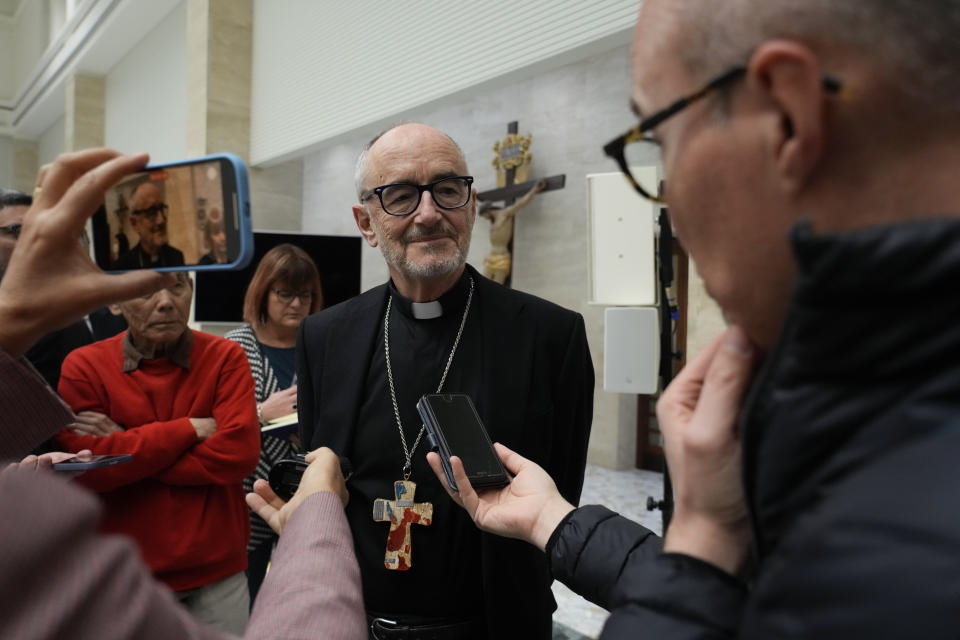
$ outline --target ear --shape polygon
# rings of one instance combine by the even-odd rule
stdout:
[[[352,208],[353,214],[358,228],[369,246],[374,247],[378,247],[378,242],[376,234],[372,226],[370,215],[365,206],[361,204],[355,204]]]
[[[783,186],[792,194],[801,190],[822,160],[827,134],[827,94],[823,85],[823,74],[816,56],[808,47],[793,41],[776,40],[763,43],[754,52],[748,65],[747,80],[764,94],[777,114],[776,128],[771,130],[773,159]]]
[[[113,315],[118,316],[122,316],[122,310],[120,304],[113,303],[115,304],[109,304],[108,308]]]
[[[469,220],[466,229],[472,229],[474,225],[477,214],[477,197],[478,191],[474,186],[471,190],[472,191],[469,206],[468,214]],[[492,222],[492,215],[490,219]]]

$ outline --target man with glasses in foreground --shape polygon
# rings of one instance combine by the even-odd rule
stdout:
[[[660,553],[650,532],[597,505],[573,509],[537,465],[502,446],[499,453],[515,479],[506,489],[475,494],[454,458],[459,500],[483,530],[526,540],[546,551],[555,577],[611,611],[602,638],[955,638],[960,587],[960,520],[955,516],[960,444],[960,195],[956,175],[960,150],[960,2],[728,0],[721,11],[709,0],[645,0],[635,34],[633,103],[641,124],[606,147],[628,171],[631,146],[653,142],[661,146],[666,188],[662,193],[632,179],[640,194],[666,199],[676,232],[732,326],[686,365],[656,407],[677,505]],[[442,478],[436,453],[429,454],[432,467]]]
[[[381,249],[391,280],[349,301],[308,317],[300,326],[297,349],[298,407],[302,440],[306,448],[329,447],[352,462],[347,512],[360,566],[372,638],[513,638],[550,639],[554,601],[545,558],[526,544],[480,533],[448,497],[425,461],[426,437],[415,405],[422,395],[440,391],[469,393],[492,440],[508,443],[544,467],[570,503],[579,501],[592,415],[594,374],[581,315],[538,298],[497,285],[465,263],[476,213],[476,192],[460,149],[445,133],[418,123],[394,127],[374,139],[358,158],[356,176],[358,199],[352,214],[367,244]],[[393,500],[395,486],[405,487],[414,503],[432,503],[432,522],[411,527],[408,546],[374,510],[379,499]]]
[[[184,256],[182,252],[168,244],[167,224],[169,207],[164,201],[160,188],[152,182],[145,182],[137,186],[131,198],[130,225],[139,237],[139,243],[118,257],[114,269],[123,270],[142,268],[153,268],[184,265]]]

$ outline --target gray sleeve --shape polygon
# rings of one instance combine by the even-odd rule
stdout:
[[[72,421],[75,417],[69,408],[25,359],[15,359],[0,349],[0,413],[4,417],[0,426],[0,460],[8,460],[21,458]]]

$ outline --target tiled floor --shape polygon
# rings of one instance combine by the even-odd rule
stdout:
[[[656,533],[661,534],[661,511],[647,512],[646,507],[647,496],[651,496],[658,500],[663,498],[662,474],[639,470],[614,471],[588,464],[580,504],[602,504],[625,516],[642,524]],[[559,607],[554,615],[554,640],[578,640],[597,637],[608,614],[605,610],[581,598],[558,582],[554,582],[553,591]]]

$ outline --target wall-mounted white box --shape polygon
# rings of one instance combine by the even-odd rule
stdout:
[[[659,312],[658,307],[613,307],[605,309],[604,322],[604,367],[603,388],[607,393],[654,394],[658,392],[658,377],[660,357]]]
[[[656,304],[654,224],[656,214],[654,204],[639,195],[620,172],[586,175],[590,258],[589,263],[589,303],[608,306],[643,306]],[[641,179],[646,183],[656,183],[657,167],[634,167],[638,173],[647,173]]]

